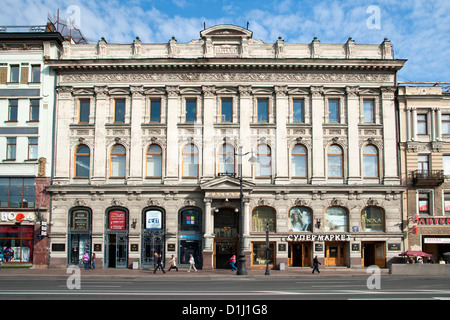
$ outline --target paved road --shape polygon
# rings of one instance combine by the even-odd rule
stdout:
[[[353,299],[364,300],[368,299],[411,300],[417,299],[450,300],[450,278],[430,277],[401,277],[388,275],[380,277],[380,282],[370,281],[372,287],[380,283],[380,288],[368,289],[367,284],[368,276],[311,277],[267,278],[262,277],[214,278],[179,278],[175,279],[165,278],[83,278],[78,282],[68,277],[29,277],[25,278],[17,277],[0,278],[0,300],[17,300],[30,299],[61,300],[70,299],[123,300],[130,299],[194,301],[211,300],[231,301],[248,300],[257,301],[290,300],[344,300]]]

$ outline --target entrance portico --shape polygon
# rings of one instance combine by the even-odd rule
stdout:
[[[230,258],[233,253],[237,255],[239,251],[239,232],[241,227],[243,228],[244,242],[244,253],[246,257],[246,267],[250,265],[250,234],[249,230],[250,218],[249,197],[255,185],[246,181],[243,182],[244,216],[244,226],[239,225],[240,218],[240,184],[238,179],[229,176],[225,176],[206,182],[200,186],[204,193],[205,211],[205,226],[203,256],[203,269],[207,270],[215,268],[219,268],[223,267],[225,255],[229,254]]]

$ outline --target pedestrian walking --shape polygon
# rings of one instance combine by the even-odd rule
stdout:
[[[168,270],[168,272],[173,268],[175,268],[178,273],[178,269],[176,263],[176,258],[173,254],[170,261],[169,260],[170,266]]]
[[[89,255],[87,251],[85,251],[85,253],[82,258],[82,260],[84,263],[84,269],[87,270],[89,269]]]
[[[237,255],[233,254],[229,261],[230,261],[231,265],[232,271],[236,271],[237,269],[236,265],[235,267],[236,261],[236,256]]]
[[[317,270],[318,273],[320,273],[318,265],[319,266],[321,264],[318,260],[316,255],[315,258],[313,260],[313,269],[312,273],[313,275],[316,270]]]
[[[162,254],[159,254],[157,260],[156,266],[154,270],[154,273],[156,273],[157,269],[161,269],[164,274],[167,273],[164,270],[163,266],[162,265]]]
[[[194,269],[196,273],[197,271],[197,270],[195,266],[195,260],[192,254],[190,254],[190,258],[189,260],[190,266],[188,272],[190,272],[192,268],[193,269]]]
[[[91,261],[92,269],[96,270],[95,269],[95,263],[96,255],[97,254],[93,253]]]
[[[1,248],[0,249],[0,270],[2,265],[3,259],[3,252]]]

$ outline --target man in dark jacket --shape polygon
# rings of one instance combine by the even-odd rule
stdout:
[[[315,274],[313,273],[317,270],[318,273],[320,273],[318,265],[321,264],[318,260],[317,257],[316,255],[313,261],[313,269],[312,273]]]
[[[162,265],[162,254],[159,254],[157,259],[157,263],[155,269],[154,268],[154,273],[156,273],[157,269],[161,269],[163,273],[167,273],[164,270],[163,266]]]

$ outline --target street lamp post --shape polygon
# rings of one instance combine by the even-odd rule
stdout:
[[[249,160],[250,164],[256,162],[256,160],[253,156],[253,152],[242,153],[243,146],[240,146],[237,154],[236,154],[239,158],[239,173],[240,195],[240,216],[239,237],[240,235],[239,251],[238,264],[237,275],[247,275],[245,264],[244,243],[244,208],[243,187],[242,161],[243,156],[247,155],[250,153],[252,153],[252,157]]]

